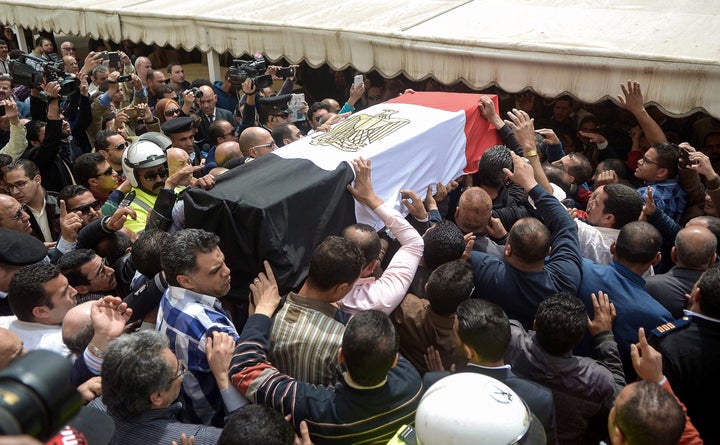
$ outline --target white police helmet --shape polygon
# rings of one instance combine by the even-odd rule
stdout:
[[[531,425],[532,417],[526,405],[516,393],[500,381],[484,375],[469,372],[453,374],[440,380],[429,388],[421,400],[416,414],[415,425],[418,441],[422,445],[507,445],[516,443],[527,433]]]
[[[165,150],[169,149],[172,145],[171,139],[167,136],[161,133],[157,132],[146,132],[138,137],[138,141],[145,140],[153,142]]]
[[[137,176],[135,173],[136,169],[155,167],[167,163],[167,157],[165,151],[153,142],[146,140],[138,140],[129,146],[122,155],[122,166],[125,176],[130,182],[133,187],[138,187],[139,183]]]

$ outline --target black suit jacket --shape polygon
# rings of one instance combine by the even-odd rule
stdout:
[[[201,120],[195,139],[197,145],[202,146],[206,143],[211,146],[215,146],[214,141],[210,141],[208,138],[210,122],[206,115],[203,114],[202,111],[198,111],[197,113]],[[233,113],[227,110],[215,107],[215,120],[226,120],[235,128],[237,125]]]
[[[501,368],[487,368],[469,364],[457,372],[473,372],[497,379],[505,384],[519,395],[526,403],[531,411],[538,419],[545,430],[548,444],[557,445],[556,421],[553,397],[551,390],[537,383],[516,376],[511,370],[509,366]],[[423,383],[426,389],[444,377],[450,375],[449,371],[427,372],[423,378]]]

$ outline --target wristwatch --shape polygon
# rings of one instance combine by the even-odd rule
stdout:
[[[533,157],[538,155],[537,150],[533,149],[524,154],[524,155],[526,158]]]

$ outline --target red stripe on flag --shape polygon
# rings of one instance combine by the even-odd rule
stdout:
[[[467,164],[463,172],[468,174],[476,172],[479,160],[486,149],[492,146],[503,144],[494,126],[482,116],[477,105],[479,100],[482,95],[478,94],[435,92],[418,92],[413,94],[404,94],[386,102],[410,104],[429,107],[451,112],[464,111],[466,119],[465,126],[466,145],[465,150]],[[493,100],[496,110],[498,110],[498,99],[496,95],[485,95]]]

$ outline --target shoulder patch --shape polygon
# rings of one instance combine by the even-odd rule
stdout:
[[[661,325],[651,331],[652,334],[657,337],[662,337],[670,333],[689,326],[690,322],[690,317],[685,316],[680,319]]]

